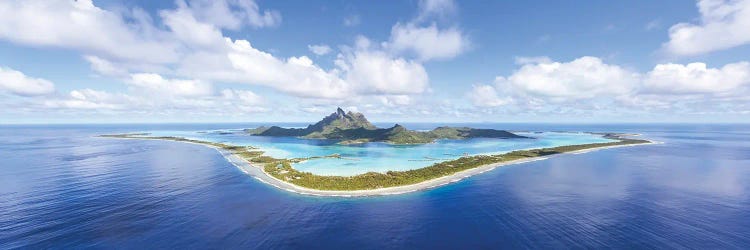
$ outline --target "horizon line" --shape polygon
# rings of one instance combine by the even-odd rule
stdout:
[[[574,124],[578,125],[597,124],[688,124],[741,125],[750,125],[750,121],[730,122],[717,122],[695,121],[651,121],[647,122],[633,121],[617,121],[613,122],[609,121],[605,122],[596,121],[590,122],[581,122],[561,121],[557,122],[535,121],[505,121],[501,122],[487,121],[469,121],[465,122],[445,121],[426,122],[382,121],[370,121],[374,123],[413,124],[500,124]],[[178,124],[258,124],[262,123],[266,124],[273,123],[288,123],[313,124],[316,122],[304,121],[270,121],[266,122],[254,121],[241,121],[219,122],[212,121],[206,122],[174,121],[168,122],[48,122],[10,123],[0,123],[0,126],[36,125],[139,125]]]

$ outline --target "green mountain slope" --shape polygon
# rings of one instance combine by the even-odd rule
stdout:
[[[307,138],[330,139],[340,140],[342,144],[348,144],[380,141],[398,144],[414,144],[429,143],[439,139],[461,139],[481,137],[490,138],[529,138],[520,136],[504,130],[486,129],[477,129],[465,127],[440,127],[428,132],[409,130],[402,126],[397,124],[390,128],[377,128],[366,119],[361,113],[345,112],[339,107],[336,112],[324,118],[320,121],[305,128],[284,128],[276,126],[251,129],[245,129],[246,133],[259,136],[291,136]]]
[[[245,129],[245,132],[249,134],[261,136],[299,136],[307,138],[327,138],[326,135],[331,133],[337,129],[353,129],[357,128],[372,129],[376,129],[376,127],[367,120],[362,113],[345,112],[339,107],[337,111],[324,118],[320,121],[305,128],[284,128],[276,126],[266,127],[261,127],[253,129]]]

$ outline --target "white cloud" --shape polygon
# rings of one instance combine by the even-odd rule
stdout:
[[[88,54],[104,56],[127,60],[135,60],[152,63],[162,63],[173,62],[178,59],[178,45],[173,42],[162,38],[168,35],[155,29],[149,19],[144,17],[143,11],[135,11],[131,13],[132,22],[126,23],[120,14],[104,10],[94,6],[91,0],[68,1],[14,0],[0,1],[0,39],[8,40],[15,43],[39,46],[50,46],[74,49],[83,51]]]
[[[474,85],[468,95],[474,105],[480,107],[496,107],[505,105],[510,103],[512,101],[508,98],[499,98],[497,91],[493,86],[487,85]]]
[[[222,81],[252,83],[272,87],[283,92],[302,97],[315,98],[350,98],[355,95],[386,94],[418,94],[427,89],[428,83],[427,74],[422,65],[416,62],[392,56],[382,51],[369,47],[370,41],[363,37],[359,37],[356,47],[338,56],[335,69],[327,71],[317,66],[309,57],[291,57],[285,60],[277,58],[270,54],[256,49],[247,40],[226,41],[230,49],[227,55],[219,54],[204,54],[186,58],[181,71],[196,78]],[[215,64],[205,64],[211,61]]]
[[[543,61],[526,63],[519,69],[509,76],[497,78],[498,88],[511,88],[527,95],[544,97],[557,100],[582,99],[591,98],[603,95],[619,95],[628,94],[638,82],[638,75],[618,66],[603,63],[601,59],[595,57],[585,56],[569,62],[547,62]]]
[[[546,63],[550,63],[553,61],[548,57],[544,56],[541,56],[537,57],[515,57],[515,64],[522,65],[529,64]]]
[[[237,103],[241,100],[252,100],[250,93],[215,91],[210,83],[238,83],[265,86],[293,96],[312,99],[357,100],[367,95],[376,99],[386,95],[388,103],[411,103],[411,95],[423,93],[429,89],[428,75],[420,62],[392,54],[379,43],[375,47],[364,37],[358,39],[354,47],[342,52],[331,69],[323,69],[307,56],[278,57],[251,45],[250,41],[225,37],[222,29],[237,29],[243,26],[266,27],[275,22],[254,20],[274,20],[272,12],[260,12],[253,1],[236,0],[218,1],[177,1],[177,8],[157,11],[160,22],[154,21],[148,13],[137,8],[112,11],[97,7],[90,1],[68,1],[52,2],[37,0],[21,1],[0,1],[0,39],[24,45],[57,47],[76,50],[82,53],[94,72],[103,76],[115,77],[129,86],[127,93],[110,93],[98,95],[93,90],[79,91],[68,96],[47,101],[48,107],[69,108],[103,108],[127,110],[137,106],[150,110],[194,107],[205,111],[209,106],[224,107],[226,103]],[[261,14],[259,19],[243,12],[242,5]],[[318,52],[325,52],[325,47],[310,47]],[[249,108],[254,105],[238,105],[232,107]]]
[[[116,76],[127,74],[127,70],[125,68],[117,66],[111,62],[105,59],[96,56],[92,56],[84,56],[84,59],[90,63],[92,70],[98,73],[103,75]]]
[[[420,27],[412,23],[403,24],[398,23],[392,27],[391,38],[389,45],[394,51],[412,51],[416,53],[421,60],[442,59],[447,59],[455,57],[468,49],[469,44],[468,37],[467,39],[458,28],[440,29],[434,24],[426,27]]]
[[[668,52],[674,55],[685,56],[702,54],[714,51],[722,50],[750,43],[750,4],[750,0],[700,0],[697,5],[701,15],[699,24],[683,23],[676,24],[669,29],[669,35],[670,39],[667,43],[663,44],[663,48]]]
[[[350,84],[338,78],[337,72],[328,72],[313,64],[311,60],[305,56],[299,57],[292,57],[286,60],[281,60],[269,54],[256,49],[246,40],[238,40],[230,43],[231,50],[227,56],[231,65],[231,71],[227,78],[218,76],[231,81],[242,81],[269,86],[294,95],[303,97],[326,98],[340,98],[351,94]]]
[[[244,104],[252,105],[256,105],[266,103],[265,98],[251,91],[243,90],[237,90],[225,89],[221,91],[221,95],[224,99],[237,101]]]
[[[658,64],[650,72],[640,73],[629,70],[617,65],[607,64],[597,57],[586,56],[567,62],[554,62],[545,57],[529,58],[516,58],[521,67],[509,76],[499,76],[496,80],[497,87],[509,95],[534,97],[546,100],[559,101],[582,100],[602,97],[615,98],[629,98],[640,95],[681,95],[704,94],[721,94],[726,95],[730,92],[736,92],[750,83],[750,63],[744,61],[725,65],[720,68],[710,68],[704,63],[699,62],[687,64]]]
[[[213,90],[211,85],[197,80],[166,79],[157,74],[147,73],[140,73],[138,74],[132,74],[129,83],[133,86],[146,90],[150,92],[156,91],[162,94],[180,96],[191,97],[213,95]]]
[[[111,94],[107,92],[88,89],[82,89],[80,90],[76,90],[70,91],[67,98],[44,100],[43,105],[48,108],[65,109],[88,109],[92,110],[101,109],[111,109],[120,110],[128,108],[126,104],[131,98],[125,95]],[[135,106],[132,108],[140,108]]]
[[[261,12],[259,7],[254,0],[192,0],[187,2],[191,11],[199,21],[213,25],[217,27],[235,30],[239,29],[245,24],[257,28],[278,26],[282,20],[281,14],[277,11],[273,10],[265,10]]]
[[[89,0],[71,1],[9,0],[0,2],[0,39],[26,45],[58,47],[79,50],[90,56],[113,63],[136,62],[140,64],[170,64],[179,62],[185,54],[195,53],[197,48],[188,49],[184,47],[205,46],[209,50],[220,50],[224,39],[219,28],[238,29],[244,24],[254,27],[264,27],[277,25],[281,20],[278,12],[267,10],[261,13],[254,1],[244,0],[202,1],[177,2],[179,8],[172,10],[164,10],[159,13],[168,30],[157,27],[149,14],[139,8],[115,12],[99,8]]]
[[[210,48],[222,45],[224,39],[220,30],[212,24],[200,22],[195,18],[194,13],[183,4],[175,10],[164,10],[159,12],[165,25],[171,30],[171,34],[186,45],[192,47],[203,47]]]
[[[55,89],[53,83],[47,80],[39,78],[35,78],[27,76],[23,73],[9,68],[0,67],[0,91],[5,91],[16,95],[25,96],[45,95],[53,93]]]
[[[249,23],[253,26],[257,27],[272,26],[276,26],[280,24],[282,19],[280,14],[278,11],[270,10],[265,10],[261,15],[256,3],[253,1],[246,0],[244,1],[239,1],[240,5],[245,12],[246,17]]]
[[[308,49],[312,52],[317,55],[325,55],[331,52],[332,52],[332,50],[328,45],[322,44],[320,45],[308,45]]]
[[[139,12],[139,21],[132,24],[126,24],[123,16],[101,9],[86,1],[58,3],[44,2],[13,2],[0,2],[0,13],[10,13],[0,18],[8,22],[0,24],[0,37],[27,44],[69,47],[87,52],[85,59],[90,63],[93,70],[103,75],[121,76],[148,68],[158,69],[162,72],[170,72],[186,78],[200,79],[204,82],[214,81],[235,82],[268,86],[296,96],[319,98],[340,98],[355,94],[355,89],[363,89],[346,82],[338,76],[340,69],[328,71],[322,69],[306,57],[279,58],[253,47],[247,40],[234,40],[223,36],[219,27],[233,27],[237,25],[231,20],[208,19],[205,11],[225,11],[224,3],[215,3],[192,1],[187,4],[178,1],[178,8],[158,12],[168,30],[161,30],[152,25],[149,17]],[[33,23],[32,14],[47,17],[38,23]],[[234,5],[255,5],[249,1],[234,1]],[[395,61],[396,70],[399,65],[412,66],[403,61]],[[315,47],[317,52],[325,52],[325,47]],[[196,7],[205,5],[209,8],[204,10]],[[152,67],[143,67],[152,63],[157,63]],[[201,92],[209,88],[200,87]],[[380,88],[378,92],[389,91]],[[181,94],[194,94],[189,91]],[[404,71],[393,71],[398,74]],[[397,93],[404,92],[398,89]]]
[[[628,114],[638,115],[695,114],[728,114],[741,109],[750,101],[750,62],[730,63],[718,68],[711,68],[700,62],[685,64],[658,64],[650,71],[643,73],[634,72],[617,65],[607,64],[597,57],[582,57],[569,62],[555,62],[547,58],[541,57],[534,59],[523,59],[520,68],[507,76],[497,76],[495,86],[481,85],[474,85],[467,95],[474,106],[483,108],[496,107],[492,109],[481,109],[482,112],[521,112],[539,115],[595,115],[608,116]]]
[[[750,85],[750,63],[746,62],[739,62],[725,65],[721,68],[707,68],[706,63],[691,63],[686,65],[678,64],[660,64],[655,66],[653,70],[648,73],[644,81],[644,86],[647,91],[658,93],[682,94],[720,93],[734,91],[740,87]]]
[[[152,115],[183,114],[187,111],[192,114],[231,115],[264,112],[268,111],[266,99],[248,90],[224,89],[217,94],[196,96],[190,95],[175,95],[160,89],[156,89],[152,86],[133,85],[129,93],[115,93],[90,89],[84,89],[74,90],[63,96],[54,96],[37,100],[40,106],[36,107],[51,110],[64,110],[74,112],[94,112],[114,114],[133,114]],[[165,81],[162,77],[146,76],[156,78],[152,81]],[[24,106],[34,106],[36,103],[28,103]],[[143,94],[144,91],[150,91],[150,94]]]
[[[423,21],[432,17],[444,18],[448,15],[452,14],[456,11],[457,7],[453,0],[419,0],[419,13],[415,21]]]
[[[413,103],[413,98],[407,95],[389,95],[387,96],[381,96],[379,97],[380,101],[384,106],[389,107],[396,107],[409,105]]]
[[[420,61],[427,61],[435,59],[448,59],[456,57],[469,49],[470,45],[469,38],[464,34],[462,30],[455,26],[448,28],[440,28],[437,23],[431,20],[439,20],[445,23],[449,16],[456,11],[456,4],[451,0],[423,0],[419,2],[419,8],[418,15],[413,19],[405,23],[398,22],[392,27],[389,41],[383,45],[387,49],[392,53],[396,54],[403,53],[413,53]]]
[[[367,50],[361,49],[339,59],[339,64],[346,70],[346,79],[355,89],[358,93],[373,94],[392,94],[396,95],[417,94],[424,92],[427,88],[429,79],[425,70],[421,64],[401,58],[393,58],[385,52],[374,50]]]

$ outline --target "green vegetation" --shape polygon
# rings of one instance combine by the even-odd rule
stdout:
[[[409,130],[397,124],[392,127],[385,129],[368,129],[362,128],[341,130],[337,129],[326,135],[326,139],[335,139],[342,140],[340,144],[351,144],[378,141],[382,141],[395,144],[418,144],[429,143],[439,139],[463,139],[480,137],[491,138],[527,138],[503,130],[485,129],[476,129],[464,127],[440,127],[433,130],[424,132],[420,131]]]
[[[613,142],[563,146],[549,148],[513,151],[506,154],[467,156],[434,164],[423,168],[405,171],[389,171],[385,173],[379,173],[371,172],[350,177],[340,176],[322,176],[296,170],[291,164],[307,160],[323,158],[342,158],[337,154],[326,156],[315,156],[306,158],[278,159],[263,155],[263,152],[249,146],[237,146],[220,143],[202,141],[176,137],[149,137],[144,134],[123,134],[119,135],[102,135],[102,137],[149,139],[180,141],[203,144],[223,149],[248,161],[254,163],[263,164],[263,170],[268,174],[278,179],[303,187],[320,190],[365,190],[414,184],[489,164],[499,163],[588,149],[611,146],[650,143],[645,140],[623,138],[617,134],[603,134],[607,138],[617,140]],[[450,130],[441,130],[445,132]]]
[[[270,128],[265,126],[264,126],[260,126],[262,127],[259,127],[251,129],[244,129],[243,131],[248,134],[254,135],[258,135],[264,132]]]
[[[383,141],[396,144],[404,144],[427,143],[432,142],[435,138],[424,132],[412,131],[400,125],[396,124],[394,127],[383,129],[369,129],[361,128],[341,130],[342,129],[337,129],[326,135],[326,138],[341,140],[343,144],[349,144],[376,141]]]
[[[409,130],[402,126],[397,124],[390,128],[378,128],[373,125],[360,113],[345,112],[339,108],[335,112],[315,124],[310,125],[306,128],[282,128],[277,126],[267,127],[263,126],[253,129],[244,129],[246,133],[259,136],[293,136],[311,139],[329,139],[340,140],[340,144],[353,144],[380,141],[396,144],[418,144],[429,143],[439,139],[462,139],[479,137],[494,138],[526,138],[504,130],[484,129],[476,129],[465,127],[440,127],[426,132]]]
[[[256,157],[253,157],[248,160],[254,163],[272,163],[280,161],[280,159],[278,159],[268,156],[260,156]]]
[[[475,138],[479,137],[488,138],[526,138],[504,130],[486,129],[477,129],[466,127],[439,127],[429,132],[433,138],[450,139],[456,139]]]
[[[295,136],[313,139],[323,139],[327,138],[327,135],[337,130],[342,130],[359,128],[370,129],[375,129],[376,127],[367,120],[362,113],[344,112],[342,109],[338,108],[336,112],[331,114],[320,121],[305,128],[284,128],[276,126],[266,127],[264,126],[253,129],[247,129],[243,130],[248,134],[262,136]]]
[[[400,186],[414,184],[449,175],[462,171],[486,165],[536,157],[545,156],[580,150],[610,146],[649,143],[649,141],[632,139],[618,138],[617,142],[597,143],[555,147],[551,148],[513,151],[508,153],[496,155],[482,155],[463,157],[434,164],[423,168],[405,171],[389,171],[385,173],[379,173],[371,172],[350,177],[338,176],[322,176],[296,170],[285,160],[264,165],[264,171],[276,178],[303,187],[320,190],[361,190]]]

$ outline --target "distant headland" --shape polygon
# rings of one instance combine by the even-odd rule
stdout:
[[[147,133],[130,133],[126,134],[102,135],[100,137],[117,138],[165,140],[198,144],[217,149],[227,160],[248,174],[263,182],[288,191],[304,194],[326,196],[361,196],[399,194],[421,190],[443,185],[505,165],[545,159],[553,155],[568,153],[581,153],[601,149],[654,143],[647,140],[626,138],[631,135],[612,133],[600,133],[602,137],[612,140],[607,142],[560,146],[547,148],[518,150],[501,154],[464,156],[459,158],[436,163],[422,168],[403,171],[371,172],[353,176],[324,176],[300,171],[294,168],[293,164],[308,160],[323,158],[342,158],[339,154],[298,158],[276,158],[265,155],[261,149],[251,146],[240,146],[223,143],[169,136],[152,136]],[[253,136],[289,136],[313,139],[327,139],[338,140],[340,144],[383,142],[395,144],[417,144],[428,143],[441,139],[498,138],[506,139],[513,138],[534,139],[503,130],[470,128],[466,127],[439,127],[430,131],[414,131],[397,124],[390,128],[378,128],[368,121],[362,113],[346,112],[339,108],[335,112],[316,123],[303,128],[284,128],[276,126],[246,129],[241,132]]]

